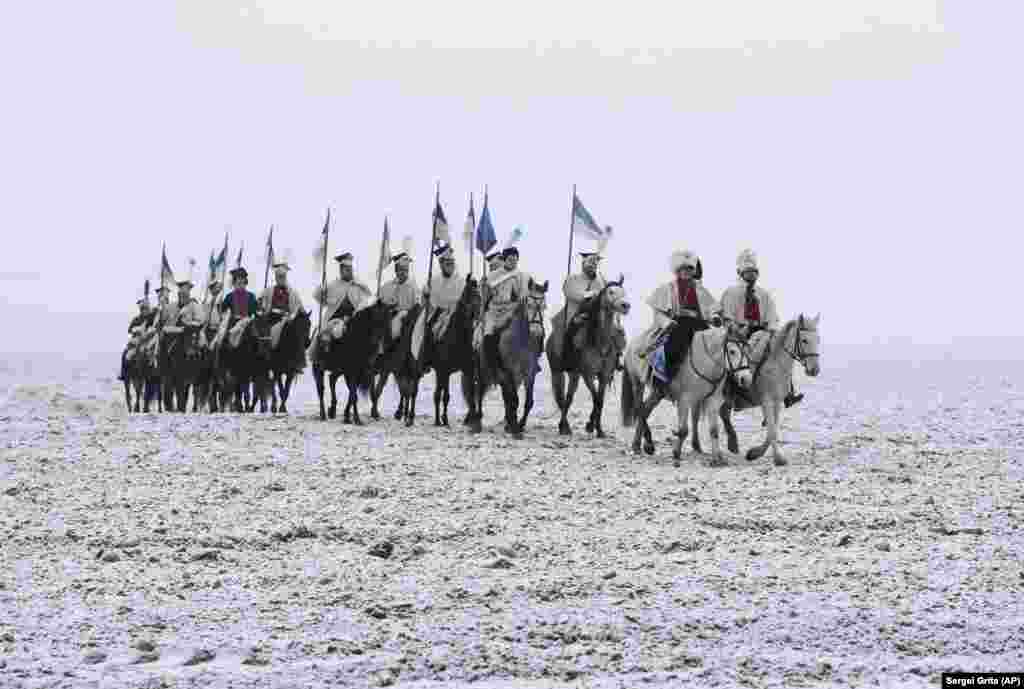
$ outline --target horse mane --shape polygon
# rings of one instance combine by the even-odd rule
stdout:
[[[602,311],[604,298],[605,294],[609,288],[622,286],[622,280],[607,282],[597,294],[589,300],[586,310],[588,317],[586,322],[585,341],[587,346],[594,347],[598,346],[598,337],[600,330],[600,316]]]

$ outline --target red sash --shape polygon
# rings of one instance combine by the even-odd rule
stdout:
[[[239,318],[248,318],[248,293],[243,289],[237,289],[232,292],[232,299],[234,314]]]
[[[699,302],[694,284],[689,280],[677,279],[676,285],[679,298],[679,305],[683,308],[691,308],[699,311]]]
[[[271,307],[287,311],[289,309],[290,301],[290,295],[287,287],[279,286],[274,286],[272,296]]]

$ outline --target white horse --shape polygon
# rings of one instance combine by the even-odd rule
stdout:
[[[743,342],[735,339],[722,327],[696,331],[688,351],[668,386],[651,386],[649,395],[645,400],[644,392],[651,375],[651,368],[643,354],[650,337],[649,332],[642,333],[630,342],[625,352],[621,402],[622,426],[631,427],[637,420],[632,448],[634,453],[639,454],[642,434],[644,439],[644,451],[650,455],[654,453],[655,447],[647,421],[650,414],[665,395],[676,402],[679,426],[673,448],[674,466],[679,467],[683,441],[688,433],[688,418],[692,409],[695,416],[702,407],[708,414],[709,433],[712,441],[712,465],[718,466],[727,463],[721,452],[718,436],[718,418],[715,413],[723,403],[723,386],[728,377],[733,376],[741,385],[750,383],[749,362]]]
[[[752,380],[739,395],[729,395],[721,403],[709,402],[710,419],[718,411],[726,431],[730,452],[739,453],[737,437],[731,418],[731,412],[761,406],[767,432],[763,444],[750,448],[746,456],[750,461],[760,458],[771,447],[774,465],[781,466],[788,463],[778,448],[778,435],[784,398],[788,392],[795,362],[800,362],[808,376],[815,377],[820,372],[819,331],[820,314],[809,320],[801,313],[797,319],[788,321],[778,332],[760,331],[750,338],[749,349],[754,371]]]

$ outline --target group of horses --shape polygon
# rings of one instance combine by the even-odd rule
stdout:
[[[526,294],[497,334],[497,361],[490,361],[479,341],[483,308],[480,284],[469,275],[440,339],[428,325],[420,340],[413,335],[424,305],[418,304],[406,314],[398,338],[390,338],[395,306],[375,299],[350,315],[341,338],[328,340],[313,347],[311,364],[322,420],[337,418],[337,381],[343,378],[349,391],[341,417],[346,424],[362,425],[359,397],[370,397],[370,419],[381,419],[380,400],[386,385],[393,376],[399,393],[394,418],[413,426],[420,381],[431,371],[435,372],[434,425],[448,427],[451,375],[459,372],[462,396],[467,410],[462,422],[477,434],[482,430],[484,402],[489,391],[499,387],[503,398],[505,432],[521,438],[534,402],[534,388],[542,354],[547,354],[554,396],[560,411],[559,433],[572,434],[568,416],[581,379],[591,394],[592,406],[585,430],[603,439],[602,417],[606,393],[622,357],[621,418],[623,427],[635,427],[632,451],[653,454],[656,449],[647,418],[666,397],[676,404],[678,423],[673,451],[676,467],[692,422],[692,448],[702,453],[698,432],[701,415],[707,419],[712,445],[712,464],[725,463],[719,441],[719,419],[725,427],[729,451],[740,452],[731,413],[754,407],[762,408],[767,437],[746,454],[752,461],[770,450],[777,466],[786,462],[777,445],[781,411],[796,362],[812,377],[820,371],[818,316],[812,319],[800,315],[775,332],[761,331],[746,341],[727,328],[699,325],[686,354],[666,384],[653,385],[647,355],[651,346],[652,331],[642,332],[626,344],[619,339],[619,319],[631,309],[620,276],[581,304],[582,324],[567,342],[564,312],[553,317],[549,336],[546,321],[548,284],[529,280]],[[131,360],[124,393],[132,410],[129,381],[135,389],[135,412],[142,396],[146,412],[152,395],[164,409],[185,412],[190,389],[195,412],[202,408],[254,411],[257,401],[265,413],[269,392],[271,413],[285,413],[291,385],[311,341],[310,312],[302,311],[287,320],[277,345],[272,347],[267,315],[253,317],[235,347],[222,346],[219,355],[200,346],[197,327],[163,335],[158,360],[140,355]],[[563,356],[569,343],[577,353],[570,360]]]
[[[159,412],[187,412],[190,398],[193,410],[253,412],[258,402],[262,414],[267,411],[268,401],[271,413],[287,413],[287,403],[293,381],[302,367],[311,327],[310,312],[301,310],[286,319],[276,346],[272,346],[271,330],[273,315],[260,313],[250,318],[234,344],[225,342],[217,352],[203,344],[214,340],[217,329],[200,325],[182,325],[162,328],[151,336],[160,339],[156,347],[138,347],[126,361],[124,383],[125,397],[129,412],[148,412],[154,402]]]

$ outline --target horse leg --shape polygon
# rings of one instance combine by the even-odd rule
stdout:
[[[603,430],[602,425],[603,406],[608,382],[607,378],[601,377],[598,381],[598,392],[596,400],[596,405],[594,411],[594,426],[597,438],[602,439],[607,437]]]
[[[719,434],[718,415],[716,411],[720,409],[723,401],[721,395],[715,393],[704,405],[704,411],[707,417],[709,434],[711,439],[711,466],[727,466],[728,462],[722,454],[719,439]]]
[[[642,406],[638,409],[637,418],[637,434],[634,443],[634,451],[639,454],[639,439],[642,435],[644,442],[644,452],[649,455],[653,455],[655,451],[655,445],[648,422],[649,416],[661,401],[663,397],[662,391],[654,389],[651,394],[645,400]]]
[[[336,418],[337,405],[336,386],[337,380],[340,375],[338,372],[332,371],[329,376],[329,384],[331,396],[331,402],[328,411],[328,418],[332,419]]]
[[[408,391],[406,407],[406,427],[412,427],[414,424],[416,406],[416,402],[418,394],[418,387],[419,381],[415,377],[406,382],[406,387]]]
[[[691,440],[691,446],[694,452],[698,454],[703,454],[702,448],[699,435],[699,426],[702,408],[708,404],[706,400],[702,403],[698,401],[691,409],[691,422],[693,429]]]
[[[776,466],[783,466],[789,463],[779,449],[779,434],[783,404],[780,400],[773,400],[772,411],[768,425],[768,437],[767,442],[771,446],[773,455],[773,464]]]
[[[678,468],[680,465],[682,450],[682,445],[689,431],[688,424],[690,409],[690,404],[686,392],[679,395],[676,405],[677,409],[678,428],[676,432],[676,438],[673,445],[673,452],[674,466]]]
[[[770,430],[761,444],[751,447],[746,454],[747,461],[753,461],[763,456],[769,447],[769,442]],[[767,423],[771,414],[770,410],[773,409],[774,401],[766,397],[762,401],[762,411],[766,424],[770,429],[771,425]]]
[[[324,421],[328,418],[327,415],[324,403],[324,371],[315,366],[313,368],[313,377],[318,396],[320,409],[320,418]]]
[[[288,399],[290,395],[290,390],[296,374],[293,372],[288,372],[285,377],[284,388],[281,394],[281,399],[279,407],[279,411],[283,414],[287,414],[288,412],[286,405]]]
[[[371,374],[370,394],[371,400],[371,408],[370,415],[372,420],[379,420],[380,416],[378,406],[378,402],[383,385],[378,390],[377,381],[378,376]]]
[[[438,367],[435,371],[435,388],[433,397],[435,412],[435,427],[439,427],[447,424],[442,424],[441,413],[441,409],[443,394],[443,389],[447,384],[447,376],[443,377],[441,371]]]
[[[534,393],[535,377],[531,375],[526,378],[525,385],[525,398],[522,418],[518,425],[519,433],[525,432],[526,421],[533,406],[534,402]]]
[[[598,398],[598,393],[594,386],[595,381],[588,375],[584,375],[583,378],[584,383],[590,393],[592,401],[592,409],[587,422],[585,429],[589,434],[595,431],[595,414],[597,410]]]
[[[522,433],[518,426],[517,418],[519,403],[518,386],[511,382],[504,384],[503,389],[507,390],[506,407],[506,432],[507,432],[518,438],[522,437]]]
[[[132,404],[130,387],[131,385],[129,378],[129,376],[123,376],[124,384],[125,399],[128,413],[132,413]]]
[[[442,415],[441,419],[443,427],[450,427],[448,412],[450,401],[450,383],[451,371],[448,371],[445,375],[442,387],[443,393],[442,403],[443,403]]]
[[[349,401],[347,406],[345,415],[346,419],[349,418],[349,408],[351,408],[352,422],[354,425],[361,426],[365,424],[359,415],[358,406],[357,384],[354,382],[349,385]]]
[[[719,410],[719,416],[725,429],[727,438],[727,446],[730,452],[734,454],[739,454],[738,438],[731,418],[732,410],[732,406],[728,401],[724,401]]]

